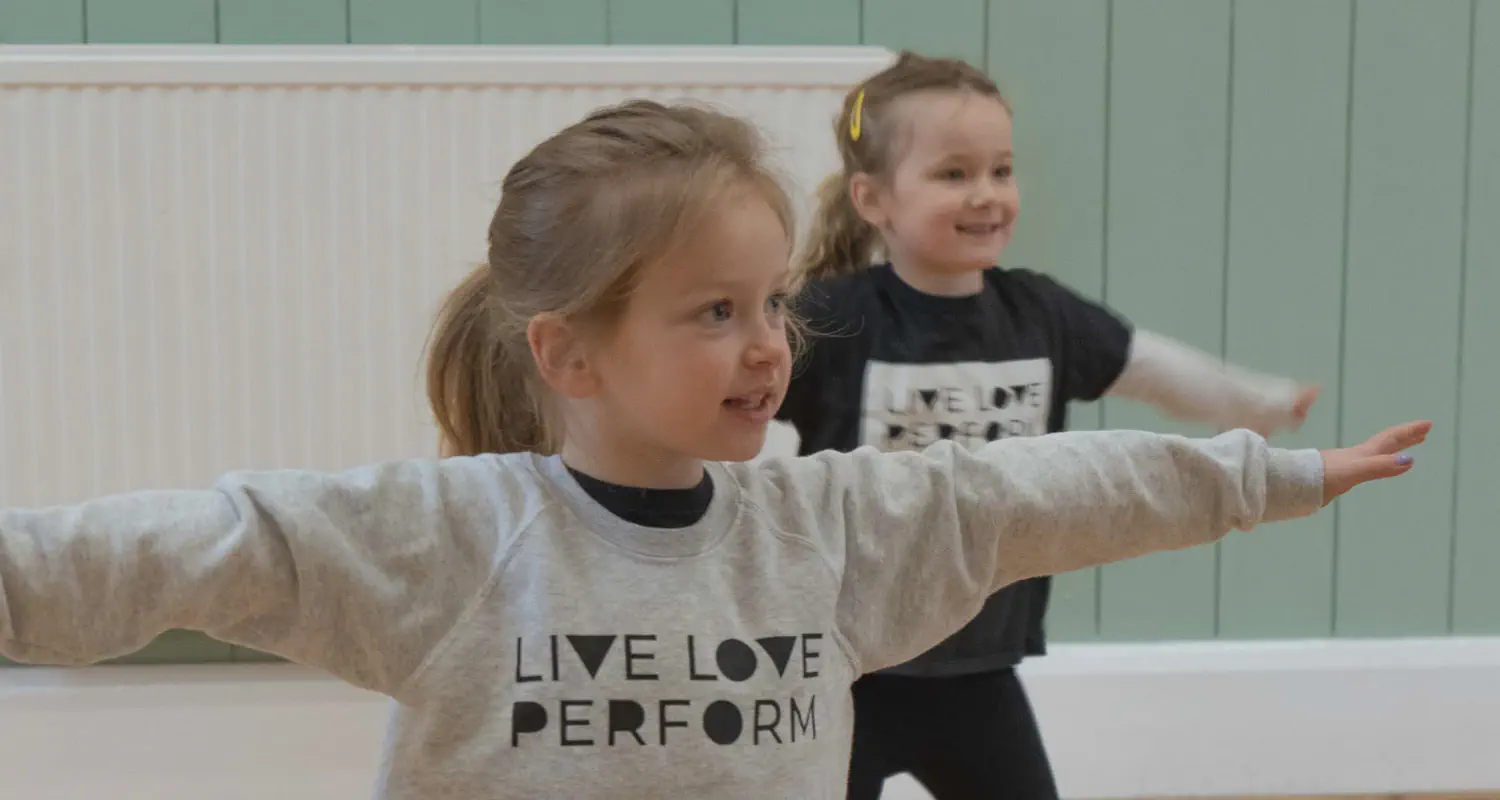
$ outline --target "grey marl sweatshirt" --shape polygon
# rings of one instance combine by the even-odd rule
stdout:
[[[1320,453],[1274,449],[1244,430],[1205,440],[1114,430],[1007,439],[970,452],[945,442],[919,453],[850,452],[707,467],[717,489],[708,514],[688,529],[647,529],[618,520],[589,498],[557,459],[525,454],[386,463],[333,474],[287,471],[227,475],[209,490],[137,492],[60,508],[0,511],[0,654],[29,663],[86,664],[134,651],[168,628],[188,628],[287,657],[398,701],[376,796],[388,800],[469,800],[509,798],[843,798],[851,731],[850,684],[859,674],[909,660],[966,623],[989,595],[1010,582],[1213,541],[1232,530],[1312,513],[1322,505],[1323,479]]]

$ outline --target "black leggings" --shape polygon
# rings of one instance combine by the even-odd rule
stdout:
[[[1026,693],[1013,669],[943,679],[875,674],[864,676],[854,683],[855,723],[848,800],[877,800],[885,779],[908,771],[938,800],[1058,800],[1058,796],[1049,761]]]

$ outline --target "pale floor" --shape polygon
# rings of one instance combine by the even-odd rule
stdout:
[[[1500,800],[1500,791],[1495,792],[1447,794],[1414,794],[1410,793],[1367,795],[1307,796],[1271,796],[1243,797],[1165,798],[1161,800]]]
[[[1318,795],[1177,796],[1146,798],[1139,800],[1500,800],[1500,790],[1475,792],[1399,793]],[[903,774],[887,781],[881,800],[931,800],[931,796],[914,780],[908,775]]]

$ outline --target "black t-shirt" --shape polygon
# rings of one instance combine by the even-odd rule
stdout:
[[[794,370],[789,392],[776,417],[797,427],[802,454],[872,445],[882,450],[922,449],[940,439],[953,439],[970,448],[1004,437],[1037,435],[1065,429],[1068,401],[1097,399],[1116,381],[1127,360],[1133,330],[1122,318],[1039,273],[1020,269],[987,269],[981,293],[962,297],[933,296],[914,289],[885,265],[808,286],[795,307],[808,328],[804,351]],[[1006,668],[1045,651],[1044,622],[1051,579],[1039,578],[1012,585],[989,598],[980,614],[960,631],[928,653],[886,672],[913,675],[958,675]]]

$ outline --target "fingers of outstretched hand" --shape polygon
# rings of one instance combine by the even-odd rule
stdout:
[[[1317,385],[1303,387],[1299,391],[1293,405],[1293,415],[1299,419],[1305,419],[1320,394],[1321,386]]]
[[[1411,470],[1415,460],[1403,451],[1424,441],[1431,428],[1430,421],[1415,421],[1391,427],[1377,434],[1359,446],[1338,450],[1324,451],[1325,481],[1324,504],[1363,483],[1399,476]]]
[[[1324,457],[1325,473],[1323,501],[1325,505],[1343,494],[1364,483],[1395,477],[1410,471],[1413,465],[1412,458],[1401,454],[1383,454],[1365,455],[1353,449],[1326,452]]]
[[[1364,443],[1361,449],[1373,456],[1387,456],[1398,453],[1423,442],[1431,429],[1432,422],[1423,420],[1411,422],[1391,427],[1374,435]]]
[[[1365,457],[1359,460],[1355,466],[1353,478],[1356,484],[1398,476],[1413,469],[1414,461],[1410,456],[1402,454],[1382,454]]]

